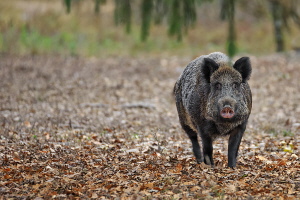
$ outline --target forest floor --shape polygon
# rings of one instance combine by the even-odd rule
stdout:
[[[253,110],[240,148],[237,166],[234,170],[227,167],[227,138],[217,139],[214,143],[215,168],[201,164],[197,164],[192,153],[190,141],[180,127],[172,94],[174,83],[191,58],[172,57],[164,58],[160,57],[150,58],[111,57],[103,59],[53,56],[16,56],[1,54],[0,63],[0,199],[78,199],[194,199],[278,199],[300,199],[300,193],[300,58],[300,54],[299,53],[276,54],[260,57],[251,57],[253,71],[250,83],[253,95]]]

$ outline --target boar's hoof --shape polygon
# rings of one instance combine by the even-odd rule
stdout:
[[[205,157],[204,155],[204,163],[213,167],[214,165],[214,164],[210,158],[210,157],[206,155]]]
[[[220,115],[224,118],[225,118],[229,119],[233,117],[234,116],[234,112],[232,108],[228,107],[225,107],[221,110]]]

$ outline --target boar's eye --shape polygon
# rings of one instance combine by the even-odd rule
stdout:
[[[234,90],[235,89],[238,89],[239,85],[239,84],[240,83],[234,82],[232,86]]]
[[[222,87],[221,83],[216,83],[215,85],[215,89],[218,90],[220,90]]]

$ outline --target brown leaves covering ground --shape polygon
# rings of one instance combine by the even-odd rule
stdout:
[[[174,84],[182,69],[192,59],[175,57],[169,58],[117,58],[95,59],[68,58],[49,56],[32,56],[24,57],[1,55],[0,64],[0,102],[1,133],[0,138],[0,199],[37,199],[46,198],[63,199],[88,198],[101,199],[133,199],[191,199],[195,198],[212,199],[263,199],[300,199],[299,149],[300,119],[300,86],[299,81],[300,73],[299,54],[290,53],[286,55],[274,55],[262,57],[251,57],[253,68],[251,83],[253,95],[253,110],[249,124],[241,145],[237,168],[233,170],[226,167],[227,163],[227,138],[221,138],[214,142],[214,157],[216,164],[215,169],[202,164],[197,164],[192,154],[190,141],[180,128],[173,99],[171,93]]]

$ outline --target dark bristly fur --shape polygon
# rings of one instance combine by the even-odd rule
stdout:
[[[216,137],[221,136],[229,135],[228,150],[228,167],[236,167],[236,160],[240,143],[251,111],[252,103],[251,91],[247,82],[251,74],[251,65],[248,57],[243,57],[239,59],[232,65],[226,55],[222,53],[216,52],[205,56],[201,56],[189,63],[177,81],[174,88],[174,94],[180,122],[183,128],[191,140],[194,154],[198,163],[203,161],[207,164],[214,165],[213,158],[213,141]],[[227,117],[219,113],[226,112],[229,110],[233,116]],[[198,133],[202,141],[202,153],[198,141]]]

